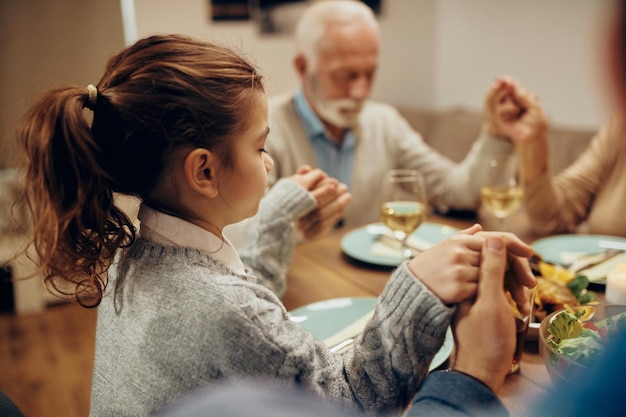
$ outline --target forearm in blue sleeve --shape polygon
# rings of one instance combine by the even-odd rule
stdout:
[[[428,416],[449,417],[471,416],[502,417],[510,415],[500,400],[490,388],[478,380],[468,375],[459,372],[445,370],[447,371],[436,371],[428,375],[415,399],[411,408],[407,412],[406,417],[424,417]]]

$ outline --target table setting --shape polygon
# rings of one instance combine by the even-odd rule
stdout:
[[[313,303],[291,311],[290,319],[299,323],[314,336],[325,343],[332,352],[340,352],[350,347],[363,330],[366,324],[373,315],[376,302],[376,297],[342,297]],[[451,329],[448,328],[443,345],[430,364],[430,370],[436,369],[448,359],[453,350],[454,342]]]
[[[617,265],[626,262],[626,238],[614,236],[587,234],[582,235],[572,234],[560,234],[538,239],[532,243],[535,252],[541,255],[543,260],[563,267],[572,273],[584,273],[592,284],[599,284],[604,285],[609,271]]]
[[[303,242],[296,247],[294,259],[288,274],[288,289],[282,299],[291,317],[334,351],[340,352],[352,345],[373,313],[376,298],[382,291],[393,268],[444,239],[477,222],[482,223],[487,231],[503,227],[499,221],[493,226],[494,215],[480,208],[477,219],[447,217],[428,210],[416,215],[419,206],[409,204],[395,205],[396,217],[383,211],[394,206],[387,204],[382,206],[380,221],[349,229],[339,228],[319,239]],[[555,380],[553,369],[554,353],[546,350],[549,324],[557,316],[572,309],[587,308],[594,311],[590,318],[601,319],[620,311],[617,305],[626,303],[626,237],[580,234],[565,234],[549,236],[536,236],[531,231],[522,208],[507,213],[505,230],[512,232],[531,245],[535,251],[533,271],[539,280],[545,280],[559,287],[560,292],[568,292],[569,302],[548,304],[547,297],[539,288],[532,294],[534,310],[528,318],[519,343],[518,358],[499,395],[513,416],[524,415],[530,402],[548,393]],[[454,342],[449,328],[446,340],[429,369],[443,368],[454,351]],[[399,201],[411,201],[424,204],[418,192],[412,201],[404,195]],[[394,202],[393,197],[385,198],[385,203]]]
[[[392,235],[388,228],[382,223],[374,223],[352,230],[344,236],[341,242],[341,249],[344,254],[355,260],[376,266],[389,267],[397,267],[404,259],[400,244]],[[406,245],[413,255],[428,249],[442,240],[456,233],[459,229],[452,226],[429,222],[425,222],[414,232],[407,237]]]

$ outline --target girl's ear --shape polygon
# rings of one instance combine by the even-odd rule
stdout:
[[[197,148],[188,153],[184,162],[184,172],[186,180],[192,190],[205,196],[211,198],[218,196],[217,175],[217,160],[211,152],[203,148]]]

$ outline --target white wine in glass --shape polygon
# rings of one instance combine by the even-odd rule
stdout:
[[[501,155],[487,159],[484,166],[483,181],[480,192],[482,205],[487,211],[495,216],[498,220],[498,231],[504,231],[504,223],[506,218],[519,209],[523,195],[523,190],[519,184],[517,176],[517,158],[513,155]]]
[[[383,187],[383,201],[380,212],[381,221],[390,229],[393,235],[400,243],[403,257],[409,259],[413,258],[413,253],[407,244],[407,238],[424,222],[427,209],[427,204],[423,178],[418,171],[407,169],[389,170],[385,177]]]
[[[506,218],[518,209],[520,206],[523,195],[523,190],[518,186],[485,186],[481,188],[481,199],[485,209],[499,218]]]

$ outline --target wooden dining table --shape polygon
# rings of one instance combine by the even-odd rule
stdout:
[[[288,288],[282,299],[286,309],[291,310],[314,302],[343,297],[376,297],[381,293],[390,276],[391,269],[363,263],[350,258],[341,251],[341,239],[353,229],[340,228],[323,237],[300,243],[296,248],[292,264],[288,272]],[[538,341],[534,338],[526,341],[522,358],[520,372],[507,376],[505,383],[498,394],[509,411],[512,417],[526,415],[530,407],[540,398],[548,394],[553,385],[538,351]],[[508,221],[508,229],[529,244],[538,237],[531,232],[524,214],[520,213]],[[476,219],[446,217],[438,215],[430,215],[427,221],[452,226],[460,229],[468,227],[477,222]],[[495,224],[495,220],[479,213],[479,218],[487,231]],[[441,366],[446,368],[447,362]]]

